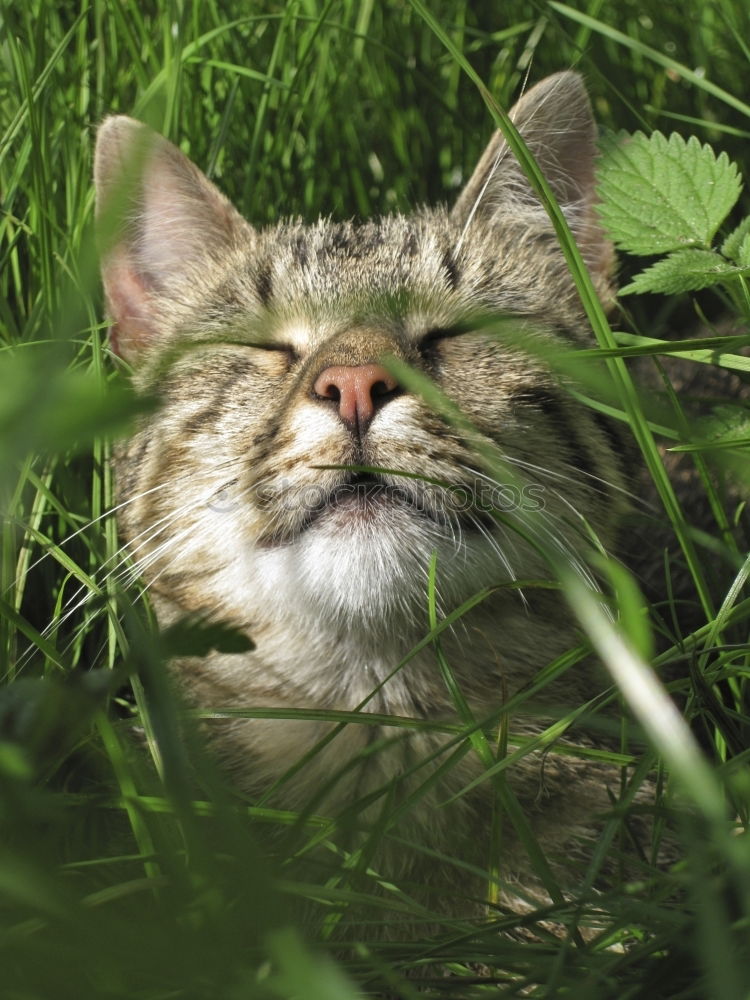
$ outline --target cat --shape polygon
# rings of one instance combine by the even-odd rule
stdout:
[[[487,891],[467,870],[498,865],[499,901],[517,912],[559,897],[554,886],[574,884],[620,786],[621,770],[571,753],[528,753],[507,769],[508,788],[550,864],[542,871],[508,822],[500,858],[488,857],[494,782],[486,781],[459,795],[485,768],[478,754],[450,728],[462,720],[484,722],[512,697],[511,748],[542,733],[550,720],[521,698],[542,670],[578,644],[580,635],[559,591],[534,583],[551,577],[545,551],[552,551],[588,580],[589,538],[611,551],[629,504],[626,447],[607,419],[576,400],[544,361],[544,350],[590,346],[594,342],[576,288],[549,219],[498,131],[455,204],[362,222],[288,221],[256,230],[178,149],[129,117],[104,120],[97,137],[95,173],[99,217],[111,226],[101,263],[114,352],[129,365],[138,391],[158,394],[160,407],[145,417],[116,457],[120,530],[164,628],[190,615],[230,624],[253,640],[251,651],[179,658],[171,665],[187,703],[205,709],[336,710],[378,715],[377,725],[263,717],[214,719],[207,727],[209,742],[239,792],[280,806],[386,824],[380,849],[368,862],[379,876],[452,911],[463,896],[471,909]],[[595,212],[596,129],[583,79],[567,70],[532,86],[510,113],[568,219],[601,299],[612,300],[613,251]],[[598,696],[608,684],[595,662],[580,658],[542,690],[545,702],[576,709]],[[471,606],[431,642],[427,592],[432,571],[437,621],[466,603]],[[431,405],[404,366],[431,380],[447,403]],[[414,727],[389,725],[384,715],[420,720]],[[511,330],[503,339],[487,316]]]

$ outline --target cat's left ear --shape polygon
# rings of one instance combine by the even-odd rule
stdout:
[[[221,260],[239,243],[247,244],[253,230],[225,197],[179,149],[141,123],[122,115],[106,119],[98,130],[94,166],[98,223],[102,248],[102,277],[112,326],[111,341],[115,351],[134,362],[141,353],[156,345],[169,325],[170,302],[180,298],[180,287],[205,277],[212,262]]]
[[[510,111],[510,117],[539,165],[554,194],[564,211],[583,256],[602,294],[607,295],[614,266],[613,246],[603,231],[596,214],[595,170],[597,131],[590,102],[582,78],[574,71],[565,71],[547,77],[529,90]],[[514,210],[539,202],[500,130],[494,135],[452,211],[452,217],[463,227],[474,218],[501,218]]]

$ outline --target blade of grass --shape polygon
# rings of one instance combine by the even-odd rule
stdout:
[[[555,0],[548,0],[550,6],[560,14],[580,24],[594,32],[632,50],[677,75],[688,82],[710,94],[750,118],[750,106],[709,81],[705,76],[692,70],[663,53],[585,13],[576,10]]]

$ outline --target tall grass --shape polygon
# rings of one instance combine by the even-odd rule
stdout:
[[[451,976],[425,979],[419,995],[452,997],[701,998],[739,1000],[750,995],[750,873],[747,687],[748,668],[745,513],[700,452],[695,453],[716,527],[699,526],[674,498],[656,440],[689,441],[689,401],[665,386],[666,406],[656,413],[631,385],[631,359],[677,349],[696,363],[747,373],[734,341],[717,339],[730,304],[715,297],[629,301],[632,335],[613,333],[594,300],[563,222],[558,227],[598,339],[597,357],[610,365],[613,393],[595,404],[629,425],[660,492],[699,610],[685,634],[668,588],[676,566],[653,567],[665,588],[645,627],[638,599],[625,578],[615,578],[622,628],[617,630],[563,572],[562,589],[584,625],[582,646],[548,667],[523,698],[536,693],[594,646],[623,690],[621,751],[599,752],[611,763],[636,767],[617,808],[626,812],[646,772],[655,766],[682,804],[682,861],[668,871],[642,858],[642,878],[598,897],[591,889],[599,867],[624,830],[616,809],[576,896],[564,898],[551,883],[552,914],[570,933],[523,941],[523,919],[498,911],[484,925],[445,921],[390,886],[385,895],[392,913],[443,926],[441,934],[406,944],[358,946],[336,959],[347,920],[385,920],[368,867],[369,851],[387,831],[387,816],[358,853],[341,853],[324,818],[239,802],[197,749],[198,779],[187,764],[180,709],[162,667],[176,637],[159,637],[118,548],[110,458],[112,443],[141,407],[108,355],[93,239],[91,173],[92,130],[108,111],[131,113],[179,143],[257,225],[288,215],[366,216],[454,198],[495,125],[482,93],[506,109],[524,81],[572,65],[585,72],[598,118],[606,129],[682,129],[717,144],[742,163],[750,127],[746,92],[750,12],[740,0],[669,2],[507,3],[324,0],[125,3],[120,0],[2,2],[0,53],[0,492],[3,514],[0,567],[0,840],[0,982],[7,997],[274,997],[333,1000],[380,993],[414,997],[413,970],[441,965]],[[518,755],[551,743],[584,706],[577,707],[534,745],[508,746],[503,716],[448,725],[455,754],[478,751],[509,823],[527,829],[501,778]],[[258,846],[268,828],[287,846],[273,870]],[[321,844],[331,863],[312,884],[302,862]],[[666,675],[694,735],[677,719],[651,669]],[[314,901],[327,914],[314,941],[298,916]],[[344,726],[385,720],[329,711],[325,717]],[[631,738],[631,711],[649,734],[653,753]],[[133,752],[130,729],[142,727],[151,755]],[[705,575],[711,559],[722,565],[723,584],[712,590]],[[439,621],[433,605],[428,643],[462,614]],[[595,910],[601,931],[582,937],[577,930]],[[721,327],[697,340],[698,317]],[[642,638],[653,630],[660,639],[656,655]],[[417,722],[393,719],[393,732]]]

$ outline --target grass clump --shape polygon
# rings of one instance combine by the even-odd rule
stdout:
[[[652,567],[665,597],[643,616],[639,594],[610,565],[619,629],[561,568],[561,589],[583,625],[582,645],[550,665],[531,690],[535,694],[594,647],[614,676],[611,700],[623,695],[621,748],[599,753],[623,770],[623,809],[652,768],[682,803],[682,861],[668,869],[642,857],[641,879],[596,896],[593,877],[624,831],[615,813],[574,897],[554,893],[551,911],[522,918],[498,908],[482,927],[444,920],[387,886],[390,911],[443,929],[416,942],[354,947],[338,961],[340,931],[352,911],[385,920],[368,867],[368,847],[346,856],[335,845],[325,818],[237,802],[199,752],[198,797],[177,703],[162,669],[165,656],[190,646],[235,642],[197,622],[159,638],[124,564],[113,515],[111,448],[142,407],[108,357],[93,237],[92,131],[107,112],[132,113],[183,146],[254,223],[289,215],[366,216],[452,198],[483,149],[498,108],[508,108],[522,81],[573,65],[585,73],[598,119],[608,131],[680,131],[698,142],[668,141],[693,153],[705,142],[742,164],[750,111],[736,85],[748,60],[748,11],[736,1],[685,4],[509,2],[502,12],[456,0],[437,3],[298,0],[286,4],[177,0],[140,7],[107,0],[3,2],[0,44],[0,495],[3,513],[0,573],[0,964],[7,997],[298,997],[340,1000],[389,992],[395,996],[739,999],[749,994],[747,940],[750,900],[748,741],[748,631],[746,491],[748,295],[748,195],[737,191],[692,247],[632,244],[618,231],[605,178],[602,193],[614,237],[627,252],[711,254],[724,263],[705,291],[678,265],[668,286],[636,275],[642,264],[624,257],[620,284],[628,285],[627,333],[610,330],[558,209],[549,205],[597,336],[597,346],[574,359],[606,366],[611,390],[589,402],[630,427],[667,514],[671,535],[664,566]],[[454,753],[476,751],[498,790],[501,818],[525,826],[501,779],[515,755],[552,744],[572,719],[562,718],[534,745],[510,743],[505,717],[477,721],[458,711]],[[676,356],[692,370],[710,368],[731,391],[697,413],[668,361]],[[664,442],[693,471],[696,502],[685,507],[676,497],[662,457]],[[282,832],[288,852],[273,871],[255,843],[269,827]],[[322,844],[332,863],[313,885],[296,862]],[[328,913],[318,940],[307,940],[298,915],[313,900]],[[689,625],[670,593],[671,580],[684,569],[693,603]],[[658,393],[639,393],[631,376],[634,362],[656,371]],[[142,728],[154,766],[132,751],[129,729]],[[454,619],[440,620],[432,602],[426,641],[434,643]],[[410,974],[440,967],[452,975],[424,978],[417,995]],[[343,725],[383,720],[327,712],[325,718]],[[654,752],[630,740],[634,712]],[[562,937],[543,933],[543,916],[570,928]],[[683,710],[679,716],[655,675],[662,676]],[[392,719],[394,734],[417,721]]]

